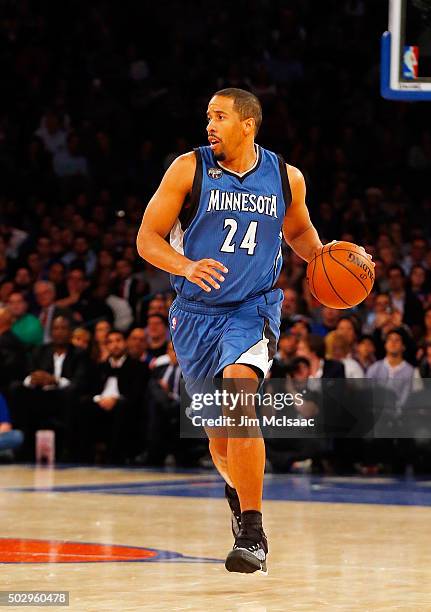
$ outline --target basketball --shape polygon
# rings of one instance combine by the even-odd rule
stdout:
[[[314,257],[307,266],[307,279],[310,290],[314,297],[321,303],[326,306],[337,309],[346,309],[355,306],[360,303],[369,295],[374,283],[374,272],[367,255],[356,245],[350,242],[341,241],[325,245]]]

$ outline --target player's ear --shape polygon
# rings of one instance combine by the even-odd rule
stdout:
[[[254,118],[251,118],[251,117],[243,121],[244,127],[244,131],[246,135],[249,135],[251,133],[255,134],[255,122]]]

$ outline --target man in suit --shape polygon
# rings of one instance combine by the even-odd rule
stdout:
[[[66,317],[70,320],[72,320],[72,312],[66,308],[63,308],[56,305],[56,291],[54,283],[42,280],[35,283],[34,288],[34,294],[37,305],[37,309],[35,313],[38,317],[42,325],[44,332],[43,339],[43,343],[47,344],[51,342],[51,329],[54,319],[60,316]]]
[[[71,344],[71,325],[68,318],[61,316],[53,320],[51,331],[52,342],[35,349],[32,355],[28,369],[28,374],[22,382],[12,386],[11,393],[12,423],[24,432],[23,458],[31,461],[34,457],[34,433],[39,429],[54,429],[58,435],[56,439],[57,457],[61,459],[69,458],[73,451],[75,430],[73,426],[73,420],[80,394],[86,390],[89,367],[85,353]]]
[[[166,354],[155,358],[151,364],[152,370],[148,388],[144,419],[141,423],[141,439],[145,446],[145,450],[136,459],[137,463],[149,466],[163,466],[168,455],[173,455],[177,466],[189,467],[198,465],[198,460],[207,451],[207,446],[202,444],[200,440],[183,439],[179,438],[180,412],[180,390],[181,372],[172,342],[170,341],[167,346]]]
[[[126,339],[124,333],[117,331],[111,331],[107,338],[107,346],[109,353],[108,361],[99,364],[94,375],[94,382],[90,396],[85,402],[82,410],[83,420],[87,425],[82,428],[89,434],[82,449],[83,456],[90,460],[94,457],[93,448],[96,443],[102,443],[106,449],[106,462],[114,464],[123,464],[127,458],[135,457],[138,440],[138,425],[142,411],[144,394],[149,374],[147,365],[128,356]]]
[[[80,323],[85,322],[94,321],[100,318],[105,318],[112,321],[113,317],[111,308],[98,296],[91,289],[89,280],[86,278],[84,270],[78,267],[74,267],[68,271],[66,284],[68,295],[61,300],[56,301],[58,306],[69,309],[72,313],[74,321]]]
[[[345,376],[344,364],[337,360],[325,358],[325,342],[323,337],[316,334],[309,335],[298,342],[297,356],[305,358],[310,362],[310,376],[307,388],[321,394],[321,400],[318,418],[320,431],[322,432],[322,442],[320,446],[320,468],[326,471],[338,470],[343,471],[351,464],[351,458],[346,451],[346,447],[352,446],[352,440],[347,440],[347,444],[343,437],[355,424],[357,420],[355,413],[358,399],[355,389],[348,389],[348,381],[344,382]]]
[[[132,265],[128,260],[120,259],[115,263],[115,279],[113,288],[116,295],[128,301],[134,312],[135,310],[137,301],[140,296],[141,291],[140,282],[133,274],[133,269]]]

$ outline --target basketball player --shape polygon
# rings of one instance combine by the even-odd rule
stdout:
[[[256,390],[270,368],[278,342],[282,291],[274,288],[282,266],[281,243],[282,237],[299,256],[308,262],[322,246],[305,204],[305,182],[300,170],[285,163],[281,157],[254,143],[262,120],[261,104],[254,95],[244,90],[232,88],[219,91],[210,99],[207,112],[209,146],[201,147],[176,159],[168,170],[145,212],[137,239],[138,253],[147,261],[171,274],[177,295],[169,314],[170,326],[174,347],[186,382],[218,377],[250,381]],[[236,543],[226,559],[227,571],[250,573],[258,570],[266,572],[267,540],[263,531],[261,510],[265,454],[264,442],[262,436],[246,437],[212,436],[208,428],[210,452],[216,467],[226,482],[225,493],[232,512],[232,529]],[[170,244],[164,239],[170,232]]]

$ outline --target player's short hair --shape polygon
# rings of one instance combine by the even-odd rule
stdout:
[[[226,88],[215,92],[214,96],[218,96],[230,98],[234,100],[234,108],[238,113],[241,119],[244,120],[252,117],[255,121],[255,136],[258,132],[262,121],[262,108],[259,99],[251,92],[238,88]]]

